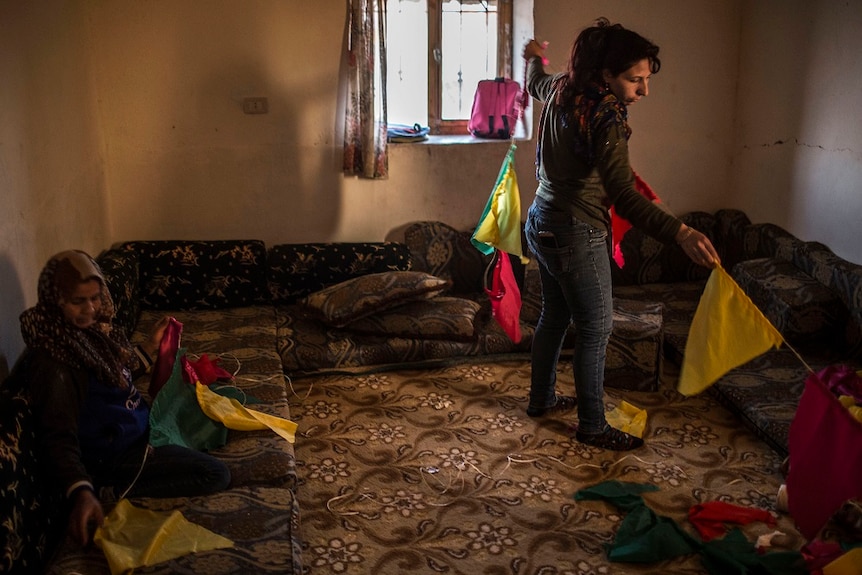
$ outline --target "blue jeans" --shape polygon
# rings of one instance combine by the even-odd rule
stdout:
[[[606,427],[603,399],[604,370],[607,346],[612,328],[612,290],[607,231],[593,228],[567,213],[554,209],[538,199],[529,208],[525,228],[527,244],[538,261],[542,286],[542,309],[532,344],[530,407],[551,407],[555,402],[556,367],[568,328],[573,323],[575,327],[573,358],[573,371],[578,402],[578,429],[585,434],[601,433]]]

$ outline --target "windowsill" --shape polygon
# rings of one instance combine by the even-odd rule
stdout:
[[[468,135],[429,135],[425,140],[414,142],[389,142],[388,145],[406,145],[410,146],[415,145],[462,145],[485,144],[509,144],[511,140],[490,139],[480,138],[467,134]],[[530,138],[515,135],[515,141],[529,141]]]

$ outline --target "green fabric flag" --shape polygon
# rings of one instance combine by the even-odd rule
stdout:
[[[195,387],[185,382],[182,376],[181,358],[185,353],[185,349],[178,350],[172,373],[156,396],[150,411],[150,444],[155,447],[171,444],[204,451],[220,447],[226,443],[228,431],[224,425],[211,419],[202,411],[198,402]]]

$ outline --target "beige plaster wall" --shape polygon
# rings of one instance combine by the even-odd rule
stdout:
[[[38,274],[48,257],[62,250],[74,247],[96,252],[108,243],[108,206],[103,167],[103,139],[98,115],[95,80],[89,59],[87,14],[81,2],[18,2],[2,0],[0,4],[0,197],[2,201],[0,232],[0,377],[24,347],[20,338],[18,315],[35,302]]]
[[[862,118],[862,33],[862,3],[827,0],[760,0],[744,3],[741,51],[745,56],[740,63],[739,102],[731,184],[734,203],[748,212],[755,221],[772,221],[792,231],[802,239],[824,242],[839,256],[862,264]]]
[[[388,181],[371,181],[343,177],[340,172],[339,75],[343,65],[344,4],[340,2],[297,2],[210,0],[205,11],[193,0],[157,0],[144,3],[100,3],[93,9],[90,26],[103,120],[113,239],[256,236],[269,242],[321,240],[380,240],[393,227],[414,219],[441,219],[459,227],[470,227],[480,214],[505,154],[505,144],[434,146],[392,146]],[[733,106],[739,15],[735,2],[662,2],[649,8],[635,2],[537,1],[535,23],[537,34],[551,42],[552,70],[562,70],[575,32],[601,13],[641,30],[663,45],[665,68],[654,83],[654,95],[632,110],[633,146],[637,169],[657,189],[668,207],[679,212],[717,207],[727,186]],[[521,141],[516,157],[524,204],[532,197],[534,143]],[[259,116],[243,115],[240,102],[243,96],[267,96],[271,113]],[[707,60],[711,71],[699,86],[687,80]]]

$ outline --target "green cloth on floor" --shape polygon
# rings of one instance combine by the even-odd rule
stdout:
[[[611,561],[645,563],[667,560],[692,553],[700,553],[704,566],[711,575],[795,575],[807,574],[803,557],[799,552],[790,551],[760,553],[739,529],[733,529],[723,539],[714,539],[706,543],[684,531],[680,525],[668,517],[656,515],[646,504],[640,493],[659,490],[655,485],[624,482],[612,480],[579,490],[575,495],[576,500],[603,500],[628,513],[621,523],[613,542],[607,545],[608,556]]]
[[[616,480],[610,480],[578,491],[575,495],[575,500],[605,500],[622,510],[629,511],[645,504],[640,494],[646,492],[652,492],[660,490],[656,485],[625,482]]]
[[[592,487],[579,490],[575,496],[575,500],[605,500],[619,509],[628,513],[621,523],[614,541],[607,546],[608,558],[613,561],[645,563],[669,559],[697,552],[701,543],[683,531],[677,523],[666,517],[656,515],[645,503],[640,494],[644,492],[657,491],[657,487],[650,484],[627,483],[614,480],[598,484]]]

